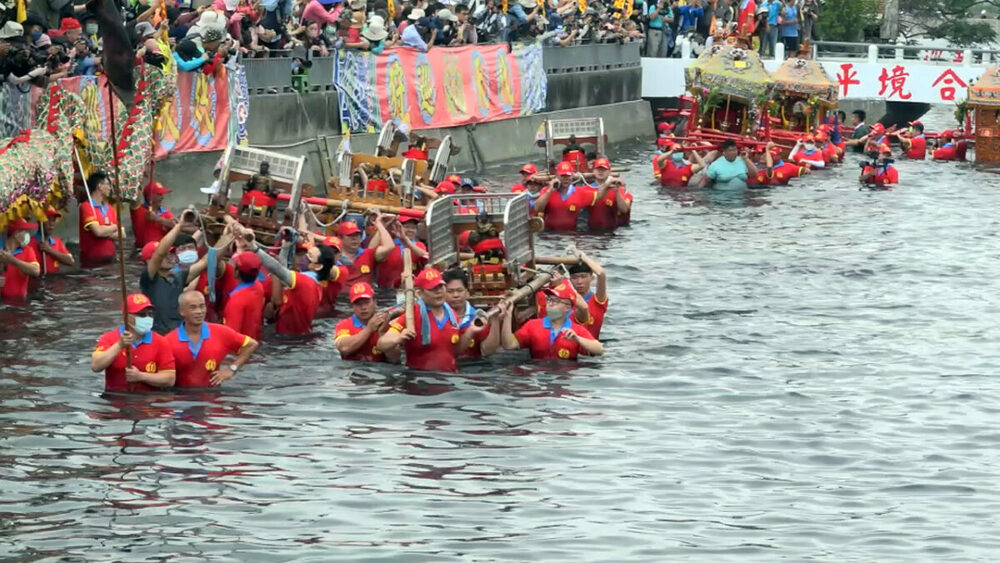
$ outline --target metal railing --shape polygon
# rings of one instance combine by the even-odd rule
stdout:
[[[595,44],[560,47],[547,47],[543,49],[543,65],[547,75],[563,74],[579,72],[597,72],[629,68],[640,68],[641,62],[638,43],[626,44]],[[266,58],[245,58],[242,62],[246,70],[248,88],[251,95],[282,93],[292,92],[291,82],[292,60],[287,57],[278,56]],[[334,57],[314,57],[309,72],[309,89],[315,92],[332,91],[336,89],[333,83]]]
[[[854,60],[867,62],[914,61],[953,66],[957,65],[968,66],[982,64],[986,65],[1000,61],[1000,50],[990,49],[969,49],[957,47],[944,47],[928,45],[879,44],[825,41],[816,41],[811,45],[813,60],[832,59]]]

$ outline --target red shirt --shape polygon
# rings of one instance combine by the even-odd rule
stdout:
[[[886,169],[879,168],[877,174],[866,181],[868,184],[883,185],[894,184],[898,183],[898,171],[894,167],[890,166]],[[863,172],[865,174],[872,171],[872,167],[866,167]]]
[[[578,342],[568,340],[558,333],[562,329],[552,327],[548,318],[540,319],[530,319],[516,331],[515,335],[521,348],[528,348],[533,359],[552,359],[575,360],[580,353],[586,353],[580,346]],[[568,318],[564,320],[563,328],[572,328],[580,338],[594,339],[586,328]]]
[[[191,341],[184,329],[184,323],[169,333],[165,337],[169,344],[174,358],[176,369],[176,387],[211,387],[210,378],[213,372],[224,367],[223,362],[229,354],[237,354],[242,347],[250,342],[250,337],[223,325],[205,322],[201,328],[200,342],[196,344]]]
[[[607,190],[606,194],[602,199],[595,201],[589,212],[588,223],[588,230],[592,231],[613,230],[618,226],[618,216],[617,199],[618,187]]]
[[[337,298],[341,293],[346,292],[343,288],[343,281],[349,276],[350,270],[348,266],[334,266],[330,272],[329,278],[321,282],[322,296],[319,311],[324,314],[335,310]]]
[[[948,143],[943,146],[933,151],[932,156],[933,160],[958,160],[957,149],[954,143]]]
[[[56,260],[50,255],[42,251],[40,247],[40,239],[37,233],[32,237],[29,247],[35,252],[36,256],[44,260],[44,264],[41,270],[42,274],[53,274],[59,272],[62,264]],[[52,249],[58,252],[69,254],[69,251],[61,238],[51,236],[47,238]]]
[[[263,310],[265,302],[264,287],[260,282],[256,281],[250,284],[240,284],[229,292],[222,314],[222,322],[228,327],[239,333],[247,335],[255,340],[260,340],[263,320]]]
[[[599,336],[609,304],[608,298],[602,303],[597,300],[596,293],[592,291],[585,297],[588,307],[589,318],[587,322],[584,326],[596,340]]]
[[[576,150],[567,152],[563,155],[562,160],[564,162],[569,162],[573,164],[576,171],[586,171],[587,167],[587,161],[586,156],[582,151]]]
[[[668,157],[659,171],[659,175],[660,185],[664,187],[686,187],[694,173],[692,164],[686,164],[682,166],[676,166]]]
[[[348,264],[342,261],[342,257],[338,259],[336,264],[347,266],[349,271],[347,278],[343,281],[342,290],[345,293],[350,287],[356,283],[361,282],[372,283],[372,277],[376,262],[375,250],[370,248],[359,248],[352,263]]]
[[[153,213],[146,204],[130,210],[134,234],[137,248],[142,248],[146,243],[153,242],[159,242],[169,230],[157,223],[151,220],[147,216],[147,212]],[[166,219],[173,219],[174,216],[170,210],[162,207],[154,213],[160,217]]]
[[[322,291],[318,282],[313,275],[300,272],[292,272],[292,286],[284,289],[281,306],[277,314],[276,328],[277,334],[309,334],[312,329],[312,322],[314,318],[322,297]]]
[[[422,343],[423,330],[419,306],[415,306],[415,328],[416,336],[412,340],[405,342],[404,347],[406,355],[406,365],[412,369],[453,372],[457,371],[457,352],[456,345],[459,341],[460,335],[457,321],[449,313],[451,308],[444,304],[446,314],[442,320],[437,320],[429,310],[430,343],[426,347]],[[405,314],[392,321],[390,330],[402,331],[405,326]]]
[[[405,158],[427,161],[428,159],[428,151],[415,148],[411,147],[401,155]]]
[[[550,196],[543,212],[546,231],[576,231],[577,220],[581,210],[591,205],[596,194],[590,187],[571,185],[564,194],[557,190]],[[549,186],[546,190],[553,190]]]
[[[627,192],[623,194],[623,198],[629,203],[628,211],[624,212],[618,210],[618,225],[621,226],[630,224],[630,220],[632,204],[634,200],[634,196],[630,193]]]
[[[527,191],[527,188],[523,185],[519,183],[518,184],[514,184],[511,189],[512,194],[513,193],[518,193],[522,192]]]
[[[209,302],[208,274],[207,270],[200,275],[196,281],[195,290],[201,292],[205,297],[208,308],[208,321],[215,322],[221,318],[230,294],[240,283],[236,275],[232,264],[226,263],[223,271],[217,273],[215,288],[215,295],[216,299],[215,303]]]
[[[758,174],[758,182],[763,185],[784,185],[788,183],[791,178],[799,177],[805,168],[793,163],[786,162],[779,160],[769,172],[767,169],[761,169]]]
[[[907,157],[911,159],[925,159],[926,153],[926,139],[923,134],[912,138],[910,147],[907,152]]]
[[[461,358],[482,358],[482,344],[489,335],[491,330],[488,324],[485,329],[474,335],[470,342],[469,347],[459,352]]]
[[[754,18],[756,10],[756,3],[752,0],[748,0],[743,8],[739,10],[737,21],[740,34],[749,36],[754,34],[755,28],[755,22]]]
[[[398,288],[401,284],[401,277],[404,267],[404,263],[403,252],[405,247],[401,239],[395,239],[395,247],[386,257],[382,262],[378,263],[376,270],[376,279],[379,287],[388,288]],[[418,260],[415,255],[413,258],[413,270],[416,272],[423,269],[423,260]],[[426,247],[422,242],[416,241],[415,245],[426,252]]]
[[[7,263],[4,272],[4,283],[0,290],[0,298],[6,299],[21,300],[26,299],[29,289],[29,281],[32,277],[27,275],[22,272],[12,263]],[[30,263],[39,264],[37,254],[30,244],[28,246],[19,248],[13,251],[12,255],[19,260]]]
[[[831,143],[827,143],[821,150],[825,162],[829,163],[830,162],[837,158],[837,147]]]
[[[373,331],[369,336],[368,340],[357,350],[354,353],[345,355],[341,353],[341,359],[352,361],[381,362],[385,362],[386,358],[384,354],[377,349],[376,345],[380,335],[377,331]],[[335,328],[335,343],[342,338],[355,335],[363,331],[366,327],[366,323],[362,322],[355,314],[338,322]]]
[[[148,373],[175,369],[174,358],[169,344],[165,337],[151,331],[138,341],[134,341],[132,345],[132,365],[141,371]],[[127,365],[126,352],[123,348],[109,367],[105,369],[105,391],[130,392],[154,391],[159,389],[143,383],[130,383],[126,381],[125,372]],[[111,348],[118,341],[124,329],[120,328],[103,333],[98,340],[94,353],[102,352]]]
[[[81,264],[98,264],[112,261],[116,254],[115,237],[107,238],[97,237],[85,228],[90,224],[109,225],[118,225],[118,220],[114,206],[108,204],[98,205],[96,209],[88,202],[82,202],[79,209],[79,232]]]
[[[811,153],[807,153],[804,148],[791,155],[791,160],[796,163],[816,167],[821,164],[826,164],[826,159],[821,150],[815,150]]]
[[[245,207],[253,207],[255,213],[262,213],[268,208],[275,206],[278,200],[259,190],[250,190],[243,195],[241,199],[241,205]]]
[[[386,180],[378,179],[369,179],[367,186],[368,191],[379,192],[388,192],[388,183]]]

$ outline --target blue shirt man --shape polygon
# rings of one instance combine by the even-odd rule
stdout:
[[[772,0],[770,3],[766,3],[768,11],[768,25],[775,28],[778,24],[778,20],[782,4],[779,0]]]
[[[699,6],[688,5],[679,7],[678,11],[681,13],[682,19],[680,29],[682,31],[696,27],[698,20],[704,13],[703,9]]]
[[[780,30],[781,37],[798,37],[798,8],[792,4],[787,4],[782,11],[782,21],[786,23],[781,23]]]

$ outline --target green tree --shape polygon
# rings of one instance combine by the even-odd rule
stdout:
[[[900,0],[900,33],[908,40],[918,39],[924,37],[935,39],[944,39],[953,45],[962,47],[991,42],[997,38],[996,33],[991,25],[983,21],[968,19],[979,10],[986,6],[996,5],[996,0]]]
[[[817,23],[819,37],[827,41],[861,42],[865,39],[864,34],[865,27],[874,22],[878,14],[878,5],[875,0],[827,0],[825,4],[821,6]]]

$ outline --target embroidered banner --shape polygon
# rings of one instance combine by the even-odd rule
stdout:
[[[217,73],[209,75],[199,72],[178,72],[174,100],[162,109],[157,121],[154,157],[157,161],[173,153],[212,151],[224,150],[229,140],[230,114],[229,80],[227,68],[221,67]]]
[[[379,56],[355,51],[338,52],[333,81],[337,85],[342,132],[376,132],[383,121],[391,119],[414,129],[438,128],[524,116],[544,110],[547,87],[540,46],[535,45],[516,48],[511,54],[505,44],[432,49],[428,54],[406,48],[391,49]]]

